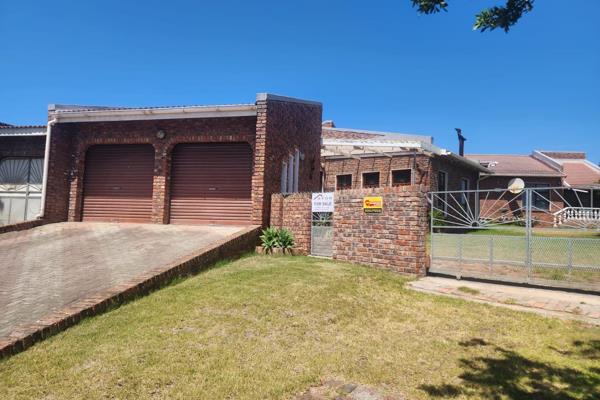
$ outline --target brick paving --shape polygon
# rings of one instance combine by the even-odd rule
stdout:
[[[21,326],[34,324],[80,300],[89,298],[128,283],[132,279],[174,262],[211,245],[243,229],[231,226],[191,226],[139,224],[85,223],[57,223],[18,232],[13,232],[0,235],[0,327],[0,343]]]
[[[579,293],[556,290],[544,289],[498,284],[429,276],[409,283],[410,287],[419,291],[461,298],[534,312],[544,315],[570,319],[575,319],[595,324],[600,325],[600,295]]]

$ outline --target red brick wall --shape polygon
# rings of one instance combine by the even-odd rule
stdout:
[[[476,169],[460,163],[438,157],[431,157],[421,154],[408,154],[389,157],[367,157],[359,159],[346,158],[342,159],[333,159],[329,158],[323,160],[323,168],[325,175],[324,189],[328,191],[335,190],[336,180],[336,175],[352,174],[353,184],[353,189],[362,189],[362,173],[367,172],[380,172],[380,187],[386,187],[391,186],[391,171],[401,169],[413,169],[414,184],[427,186],[432,191],[437,191],[437,171],[442,170],[448,174],[448,190],[460,190],[460,180],[464,178],[469,179],[471,189],[475,189],[479,173]]]
[[[424,275],[428,261],[425,245],[428,228],[427,212],[428,208],[426,197],[427,186],[412,185],[402,187],[335,191],[335,209],[333,221],[334,237],[333,259],[369,265],[389,269],[397,272]],[[279,194],[272,195],[271,226],[288,228],[294,235],[300,252],[310,252],[311,193],[300,193],[285,197]],[[364,212],[362,203],[363,197],[371,195],[384,197],[384,206],[382,214],[368,214]]]
[[[106,122],[60,123],[55,125],[52,132],[48,181],[48,200],[46,204],[46,216],[54,221],[80,221],[82,212],[83,182],[86,152],[89,146],[107,144],[151,144],[155,150],[153,206],[152,223],[169,223],[170,158],[173,148],[180,143],[217,142],[248,142],[253,149],[254,157],[252,180],[253,224],[267,226],[269,219],[271,194],[279,192],[282,161],[298,148],[305,158],[300,162],[299,191],[319,190],[320,140],[322,106],[317,103],[275,100],[268,98],[257,102],[257,116],[243,117]],[[155,137],[160,129],[167,134],[163,140]]]
[[[253,181],[253,193],[257,200],[257,204],[262,203],[263,207],[261,211],[255,209],[255,219],[262,217],[262,224],[266,227],[269,223],[271,195],[281,191],[282,164],[297,148],[305,158],[300,161],[299,180],[299,192],[320,190],[320,153],[322,106],[317,103],[289,102],[268,99],[263,101],[257,101],[258,112],[256,134],[257,164]],[[264,163],[259,164],[260,156],[264,157]]]
[[[379,267],[402,273],[424,275],[427,267],[426,242],[428,205],[426,198],[427,186],[413,186],[389,188],[348,190],[336,192],[335,200],[333,254],[335,259]],[[364,213],[362,201],[364,196],[383,196],[383,213]]]
[[[14,137],[0,137],[0,159],[8,157],[30,157],[43,158],[44,156],[45,142],[45,136],[16,136]]]
[[[311,200],[312,196],[310,192],[298,193],[288,195],[276,194],[272,195],[270,223],[272,227],[285,228],[289,230],[293,233],[295,240],[295,247],[298,253],[306,255],[310,253],[311,239]]]

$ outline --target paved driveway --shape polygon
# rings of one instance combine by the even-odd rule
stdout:
[[[25,231],[0,235],[0,338],[9,335],[18,325],[29,324],[62,308],[72,302],[125,282],[147,271],[161,266],[192,253],[242,229],[241,227],[219,226],[195,226],[95,223],[61,223],[43,226]]]

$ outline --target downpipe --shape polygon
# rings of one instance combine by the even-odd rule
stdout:
[[[48,172],[49,166],[50,148],[52,128],[55,123],[57,122],[57,118],[53,118],[52,120],[48,121],[47,125],[46,138],[44,153],[44,160],[43,175],[42,184],[41,205],[40,214],[38,215],[38,219],[42,219],[45,215],[45,211],[47,191]]]

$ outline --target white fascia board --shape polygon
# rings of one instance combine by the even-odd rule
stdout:
[[[173,119],[206,118],[257,116],[257,109],[255,105],[241,105],[239,106],[221,106],[166,108],[144,109],[102,110],[71,111],[65,112],[58,111],[50,114],[60,123],[77,122],[101,122],[124,121],[150,120]]]
[[[585,164],[590,167],[596,171],[600,173],[600,166],[597,165],[590,161],[586,159],[584,159],[584,164]]]

